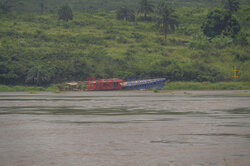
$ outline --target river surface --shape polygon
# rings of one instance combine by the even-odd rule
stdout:
[[[43,92],[38,94],[20,93],[0,93],[0,166],[125,166],[222,166],[226,165],[239,166],[250,166],[250,91],[177,91],[162,93],[156,93],[145,91],[115,91],[111,92],[80,92],[54,93]]]

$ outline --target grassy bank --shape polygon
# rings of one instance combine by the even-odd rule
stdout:
[[[41,91],[46,91],[57,92],[59,91],[57,85],[54,84],[48,87],[36,86],[14,86],[0,85],[0,92],[28,92],[33,93]]]
[[[202,82],[170,82],[165,84],[162,90],[250,90],[250,82],[220,82],[216,83]],[[12,86],[0,85],[0,92],[28,92],[33,93],[41,91],[60,92],[56,84],[54,84],[48,87],[34,86]]]
[[[219,82],[215,83],[205,82],[171,82],[164,85],[163,90],[249,90],[250,88],[250,82]]]
[[[172,81],[196,81],[202,82],[206,81],[210,82],[233,81],[233,65],[240,69],[239,80],[244,81],[249,81],[250,61],[250,47],[237,44],[231,39],[222,37],[218,37],[210,41],[202,35],[201,25],[202,21],[211,10],[210,8],[200,8],[184,7],[177,8],[175,13],[178,17],[179,25],[175,31],[169,33],[166,40],[160,31],[156,28],[155,15],[150,15],[150,20],[144,21],[140,15],[136,15],[136,22],[129,22],[122,20],[116,20],[116,12],[103,12],[85,13],[74,11],[74,19],[67,22],[58,19],[57,12],[41,14],[35,13],[9,13],[4,15],[0,15],[0,84],[23,84],[44,85],[75,80],[84,81],[86,77],[109,78],[126,78],[130,77],[143,78],[166,78]],[[250,34],[250,25],[247,24],[250,6],[244,6],[242,5],[237,14],[244,33]],[[247,39],[250,40],[250,35],[247,35]]]

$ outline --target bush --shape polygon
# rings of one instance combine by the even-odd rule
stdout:
[[[244,62],[250,59],[250,55],[244,52],[242,53],[238,52],[240,53],[238,53],[235,55],[235,59],[239,61]]]
[[[128,41],[125,37],[121,36],[117,38],[117,42],[119,43],[123,43],[124,44],[128,43]]]
[[[154,18],[150,16],[145,16],[147,17],[141,16],[139,17],[135,20],[140,21],[150,21],[148,22],[154,21]]]
[[[248,81],[249,83],[250,79],[250,61],[245,62],[242,66],[241,66],[239,74],[240,74],[239,80],[240,79],[242,81]]]
[[[221,49],[232,45],[232,39],[228,37],[221,35],[221,36],[213,38],[211,41],[212,46],[215,48]]]
[[[250,83],[248,82],[220,82],[216,83],[204,82],[172,82],[165,84],[163,90],[246,90],[250,89]]]
[[[247,35],[244,33],[242,32],[238,34],[238,36],[237,34],[233,40],[233,42],[235,45],[248,46],[248,44]]]
[[[209,49],[210,47],[210,43],[207,37],[200,33],[195,33],[197,34],[193,35],[191,42],[188,44],[190,48],[197,49]]]
[[[168,40],[171,45],[180,46],[184,46],[187,42],[183,40],[174,38],[169,38]]]
[[[226,36],[234,37],[240,30],[240,26],[236,18],[231,15],[233,14],[229,11],[225,10],[221,10],[215,9],[208,14],[201,27],[202,30],[204,34],[205,35],[212,38],[222,34]]]
[[[116,16],[117,20],[122,20],[131,21],[135,21],[135,17],[134,12],[127,7],[121,7],[118,11],[117,9]]]
[[[0,14],[5,14],[9,12],[10,12],[11,8],[11,7],[6,1],[4,2],[0,2]]]
[[[62,6],[58,11],[58,15],[60,21],[61,20],[68,21],[73,19],[72,9],[67,5]]]
[[[130,38],[135,39],[136,42],[141,42],[144,38],[144,36],[139,33],[133,32],[132,32],[130,36]]]

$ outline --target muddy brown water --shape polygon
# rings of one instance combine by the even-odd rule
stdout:
[[[142,91],[120,92],[115,91],[111,92],[83,92],[51,93],[45,92],[37,94],[22,93],[0,93],[0,166],[67,166],[71,165],[78,166],[167,166],[172,164],[176,166],[217,166],[229,164],[233,166],[250,166],[250,91],[180,91],[161,93],[157,93]]]

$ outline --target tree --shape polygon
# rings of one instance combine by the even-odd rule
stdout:
[[[73,19],[73,15],[72,10],[70,7],[71,6],[65,5],[63,5],[58,11],[59,20],[61,20],[68,21]]]
[[[9,12],[11,7],[10,7],[8,3],[2,2],[0,2],[0,15],[1,13],[5,14],[3,13],[8,13]]]
[[[153,13],[154,9],[154,5],[152,4],[153,3],[147,0],[141,0],[139,3],[139,7],[138,12],[139,14],[143,14],[145,19],[147,16],[147,14]]]
[[[121,8],[117,10],[116,15],[117,20],[135,21],[133,20],[135,20],[135,17],[134,12],[127,7],[121,7]]]
[[[27,73],[25,82],[27,83],[39,86],[41,85],[45,85],[50,83],[52,79],[54,73],[48,69],[48,67],[43,66],[39,65],[41,66],[37,65],[39,66],[35,66],[31,68],[30,69]]]
[[[177,20],[179,18],[175,15],[174,14],[175,10],[171,6],[168,2],[168,1],[165,0],[160,2],[157,8],[157,16],[158,14],[157,22],[156,24],[158,28],[159,28],[161,32],[163,32],[165,39],[166,40],[168,33],[175,30],[178,25],[179,24]]]
[[[7,13],[11,11],[11,7],[12,8],[20,4],[23,4],[18,0],[1,0],[0,3],[0,14],[3,13],[3,14]]]
[[[239,33],[235,36],[233,41],[235,45],[248,46],[249,42],[248,44],[247,35],[248,34],[241,32]]]
[[[39,3],[40,10],[40,14],[44,14],[45,10],[47,9],[46,5],[42,2]]]
[[[201,27],[202,30],[204,34],[205,35],[212,38],[222,34],[226,36],[234,37],[240,30],[240,26],[237,20],[233,17],[231,12],[226,10],[223,10],[215,9],[208,14]]]
[[[236,0],[223,0],[224,6],[224,8],[230,10],[232,13],[237,12],[237,11],[239,8],[240,3]]]

